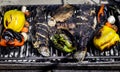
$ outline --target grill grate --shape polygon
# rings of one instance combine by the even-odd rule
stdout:
[[[0,47],[0,61],[3,62],[53,62],[57,61],[64,62],[75,62],[78,60],[71,58],[73,57],[68,57],[67,54],[61,52],[56,49],[54,49],[50,47],[50,53],[51,51],[50,57],[43,57],[38,53],[36,49],[34,49],[32,45],[31,40],[30,40],[26,42],[24,46],[15,48],[8,48],[10,47],[4,48],[5,47]],[[93,13],[94,13],[94,10],[96,10],[97,6],[93,5],[75,5],[76,9],[75,13],[72,18],[72,19],[69,20],[70,23],[71,21],[75,22],[77,29],[79,30],[81,29],[83,31],[81,36],[86,39],[84,39],[81,41],[86,40],[84,42],[84,43],[89,40],[90,37],[87,36],[92,35],[92,32],[93,34],[95,30],[94,29],[93,21],[94,17],[97,14],[93,14],[94,15],[90,16],[90,11],[93,10]],[[105,51],[101,52],[95,48],[94,49],[91,45],[93,44],[89,44],[88,46],[88,50],[85,58],[84,61],[91,62],[105,62],[110,61],[114,62],[116,61],[120,61],[120,57],[119,44],[115,46],[108,51]],[[31,13],[30,17],[27,18],[27,21],[31,23],[29,24],[32,26],[37,22],[39,21],[39,23],[46,23],[50,16],[49,17],[49,12],[59,6],[57,5],[41,5],[39,6],[34,5],[30,6],[27,6],[29,11],[31,12]],[[1,6],[0,8],[2,9],[0,13],[2,18],[5,12],[12,9],[16,9],[20,10],[21,8],[21,6]],[[87,19],[88,17],[89,21],[85,20],[86,17]],[[45,12],[46,12],[46,14],[42,14]],[[47,8],[47,11],[44,9]],[[79,42],[82,44],[83,42]],[[82,15],[82,19],[81,17]],[[2,22],[1,24],[3,24]],[[89,27],[91,28],[88,28]]]

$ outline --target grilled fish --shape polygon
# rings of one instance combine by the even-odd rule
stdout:
[[[58,22],[64,22],[70,18],[71,18],[74,12],[75,8],[72,6],[68,4],[61,6],[53,12],[49,22],[47,23],[51,26],[56,26],[54,25]]]
[[[41,55],[46,56],[44,57],[50,56],[49,48],[48,45],[49,47],[48,40],[49,42],[48,37],[48,33],[49,35],[48,30],[48,25],[43,23],[36,23],[35,28],[35,33],[34,37],[35,35],[35,40],[33,42],[34,49],[35,47]]]

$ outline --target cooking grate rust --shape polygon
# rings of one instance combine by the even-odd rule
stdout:
[[[25,46],[15,48],[5,47],[0,47],[0,61],[3,62],[48,62],[48,61],[52,62],[56,61],[65,62],[76,62],[76,59],[74,59],[71,57],[66,56],[66,54],[61,52],[56,49],[50,47],[50,57],[43,57],[39,54],[37,50],[33,48],[30,38],[24,45]],[[82,29],[83,26],[83,32],[84,32],[86,36],[95,32],[95,29],[93,23],[94,16],[97,14],[92,15],[92,16],[87,17],[88,15],[87,16],[87,11],[93,10],[93,14],[97,7],[98,6],[92,5],[75,5],[76,9],[75,13],[72,18],[72,20],[77,26],[77,27]],[[105,62],[110,61],[114,62],[116,61],[120,61],[120,55],[119,44],[115,46],[109,50],[108,51],[104,51],[102,52],[91,46],[93,44],[88,44],[88,48],[86,56],[84,60],[84,61],[91,62]],[[27,6],[29,11],[31,12],[31,13],[30,17],[27,17],[27,20],[30,24],[32,27],[36,22],[43,23],[47,23],[48,20],[50,16],[49,15],[49,11],[51,11],[55,9],[55,8],[60,5],[43,5],[35,6],[37,5],[33,5],[31,6]],[[0,13],[1,24],[3,24],[2,19],[4,15],[5,12],[12,9],[16,9],[21,10],[21,7],[23,6],[1,6]],[[88,21],[80,21],[83,19],[79,17],[82,16],[84,16],[86,17],[90,20]],[[87,23],[87,27],[92,27],[90,28],[85,30],[84,28],[86,28],[85,26]],[[31,35],[31,26],[30,28],[29,35]],[[48,8],[46,11],[45,8]],[[82,26],[78,26],[80,25],[84,25]],[[92,32],[89,30],[93,30]],[[46,12],[46,14],[43,13]],[[88,34],[86,33],[89,32]],[[88,38],[87,36],[86,38]]]

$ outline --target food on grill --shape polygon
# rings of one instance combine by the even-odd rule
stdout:
[[[85,56],[87,52],[87,48],[85,48],[82,50],[83,49],[77,50],[74,54],[74,58],[78,60],[79,62],[84,60]]]
[[[114,16],[110,16],[108,19],[108,22],[106,22],[106,25],[115,30],[116,32],[118,30],[117,26],[113,23],[115,23],[115,17]]]
[[[22,46],[24,43],[24,36],[23,38],[22,34],[16,32],[10,29],[6,29],[2,34],[1,38],[0,36],[1,41],[0,42],[0,46],[14,46],[12,47]]]
[[[26,12],[27,8],[26,6],[22,6],[21,10],[22,12]]]
[[[76,51],[75,42],[75,41],[72,35],[71,36],[71,32],[70,34],[67,30],[63,29],[58,29],[56,33],[50,38],[52,42],[54,45],[54,47],[59,49],[65,52],[69,53],[74,51],[75,49]]]
[[[70,5],[66,4],[68,5],[64,5],[57,9],[53,15],[53,17],[52,15],[53,19],[55,19],[56,22],[63,22],[68,19],[73,15],[74,11],[74,7]]]
[[[34,33],[35,31],[34,36],[35,40],[34,38],[33,43],[34,48],[36,48],[41,55],[46,57],[50,56],[49,46],[48,42],[49,41],[48,38],[49,31],[48,33],[49,28],[47,24],[41,23],[37,23],[36,22],[35,29]]]
[[[103,29],[102,27],[96,35],[95,34],[94,41],[94,45],[100,49],[102,52],[105,48],[109,48],[117,42],[120,41],[119,36],[113,29],[107,26],[103,26]]]
[[[57,23],[56,27],[58,28],[56,29],[72,29],[76,28],[76,27],[75,23]]]
[[[26,6],[22,6],[21,11],[27,16],[31,15],[30,14],[30,12],[28,11]]]
[[[68,4],[61,6],[57,9],[55,10],[49,22],[47,23],[51,26],[55,26],[56,22],[63,22],[67,20],[71,17],[72,17],[72,16],[74,12],[74,7]],[[52,22],[51,23],[51,21],[52,21]]]
[[[24,41],[27,41],[28,40],[28,36],[27,33],[23,32],[21,34],[23,35],[24,39]]]
[[[55,26],[56,22],[55,20],[51,18],[48,22],[48,25],[52,27]]]
[[[106,21],[110,13],[111,14],[112,14],[110,10],[109,6],[102,4],[104,5],[101,5],[97,15],[97,20],[100,25],[103,23],[101,22],[105,22],[105,19]]]
[[[9,10],[11,11],[7,11],[4,16],[4,27],[7,29],[11,29],[16,32],[20,32],[24,26],[25,22],[25,16],[23,12],[15,10]]]
[[[108,20],[104,26],[98,31],[94,37],[94,40],[93,41],[95,46],[101,50],[102,52],[106,47],[108,49],[112,46],[116,44],[116,43],[120,41],[119,35],[116,33],[117,29],[117,26],[113,25],[115,23],[115,19],[114,16],[110,16],[108,19]]]
[[[25,16],[26,14],[24,12],[16,10],[10,10],[6,12],[5,11],[4,18],[4,25],[5,29],[3,30],[2,35],[0,38],[0,46],[12,46],[13,47],[22,46],[27,39],[28,39],[28,35],[27,35],[29,27],[29,23],[26,21]]]
[[[102,5],[101,6],[98,13],[98,23],[102,22],[101,21],[101,16],[104,16],[104,7],[106,6]]]

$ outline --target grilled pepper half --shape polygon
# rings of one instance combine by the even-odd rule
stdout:
[[[16,10],[10,10],[6,12],[4,16],[4,27],[7,29],[11,29],[16,32],[20,32],[24,26],[25,24],[25,14],[23,12]]]
[[[73,37],[67,30],[63,29],[58,29],[60,30],[57,30],[56,34],[54,34],[51,38],[52,43],[53,42],[55,48],[57,48],[63,51],[68,53],[73,52],[76,48],[74,43],[75,41]]]
[[[114,15],[113,17],[112,15],[108,17],[107,21],[103,27],[97,32],[93,40],[95,46],[101,50],[102,52],[106,47],[108,49],[112,46],[116,44],[116,43],[120,41],[119,35],[116,33],[118,29],[116,25],[115,24],[115,20],[116,22]]]
[[[101,50],[102,52],[106,47],[108,49],[112,46],[116,44],[116,43],[120,41],[119,35],[117,34],[115,30],[105,25],[106,26],[104,26],[99,30],[95,36],[93,41],[95,46]]]

